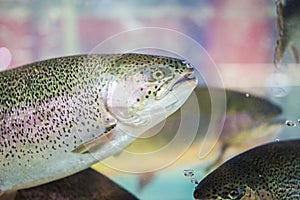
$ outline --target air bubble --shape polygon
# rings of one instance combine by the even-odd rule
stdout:
[[[298,119],[298,123],[300,123],[300,119]]]
[[[198,179],[192,178],[191,181],[192,183],[197,185],[198,184],[200,183],[196,180]]]
[[[194,170],[192,169],[187,169],[185,170],[184,171],[184,176],[189,177],[191,182],[192,183],[197,185],[199,183],[196,178],[193,178],[194,174]]]
[[[246,97],[250,97],[250,94],[248,93],[245,94]]]
[[[293,127],[297,126],[296,125],[295,123],[289,120],[286,120],[285,124],[288,126]]]
[[[184,176],[190,177],[194,176],[194,170],[192,169],[186,169],[188,170],[184,170]]]

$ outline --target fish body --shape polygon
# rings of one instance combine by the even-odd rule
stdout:
[[[127,191],[103,175],[91,169],[87,169],[75,174],[53,182],[31,188],[20,190],[16,193],[14,200],[25,200],[23,199],[38,200],[44,199],[51,200],[58,200],[56,199],[65,200],[91,200],[89,199],[98,200],[108,199],[111,200],[119,199],[130,200],[136,200],[137,198],[132,194]]]
[[[300,140],[291,140],[289,141],[285,141],[269,143],[249,150],[231,159],[223,164],[200,182],[195,189],[194,194],[194,199],[251,199],[260,200],[264,199],[269,200],[296,199],[300,199]]]
[[[34,63],[0,73],[0,191],[14,190],[31,187],[67,176],[89,167],[94,163],[120,151],[143,132],[177,110],[187,98],[197,84],[197,80],[190,77],[193,72],[193,68],[183,60],[160,56],[137,54],[109,54],[107,55],[84,55],[56,58]]]

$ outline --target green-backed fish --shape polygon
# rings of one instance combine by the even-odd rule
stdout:
[[[177,110],[186,100],[197,84],[197,79],[193,77],[194,68],[184,60],[160,56],[137,54],[109,54],[107,55],[84,55],[56,58],[34,63],[0,73],[0,191],[14,190],[31,187],[67,176],[86,168],[94,163],[120,151],[146,130],[158,123]]]
[[[89,168],[80,172],[56,181],[45,184],[31,188],[19,190],[16,194],[14,200],[25,200],[23,199],[32,200],[43,200],[41,199],[50,200],[102,200],[104,199],[109,200],[138,200],[135,196],[108,178],[101,174]]]
[[[244,200],[248,199],[255,200],[279,200],[300,199],[300,140],[288,140],[290,141],[285,141],[269,143],[249,150],[237,156],[226,162],[210,174],[199,183],[195,189],[194,194],[194,199],[237,199]]]

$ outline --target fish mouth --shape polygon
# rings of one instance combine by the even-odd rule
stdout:
[[[169,90],[171,90],[179,84],[185,81],[197,81],[197,78],[193,76],[194,74],[194,69],[192,68],[188,68],[187,72],[186,73],[183,77],[180,78],[171,85]]]
[[[171,91],[175,88],[176,88],[182,84],[182,83],[186,82],[190,82],[191,86],[192,87],[196,87],[198,79],[194,76],[194,68],[187,66],[187,70],[185,74],[183,76],[176,80],[164,91],[166,92],[164,92],[159,95],[157,95],[155,99],[158,100],[162,99],[165,96]]]

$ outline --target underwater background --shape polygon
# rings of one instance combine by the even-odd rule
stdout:
[[[151,134],[151,130],[125,150],[130,153],[138,156],[133,158],[129,156],[115,155],[92,168],[100,172],[140,199],[192,199],[195,183],[201,180],[208,172],[208,167],[214,168],[220,164],[215,162],[220,154],[225,154],[222,161],[250,148],[271,141],[300,138],[298,109],[300,105],[299,96],[299,66],[296,60],[288,50],[284,51],[282,62],[275,67],[274,61],[277,41],[280,35],[278,28],[278,14],[276,10],[276,2],[271,0],[199,0],[132,1],[84,0],[80,1],[62,0],[45,1],[31,0],[16,1],[0,0],[0,48],[5,47],[10,51],[12,58],[9,68],[49,58],[76,54],[140,52],[173,55],[186,58],[196,67],[199,73],[199,88],[180,113],[175,114],[167,121]],[[181,130],[182,135],[178,136],[179,123],[187,120],[192,125]],[[298,37],[291,37],[297,49]],[[175,139],[180,141],[171,147],[167,146]],[[223,144],[227,147],[226,154],[222,151]],[[144,47],[142,41],[149,41]],[[169,151],[159,151],[165,147]],[[208,93],[203,87],[210,88]],[[225,104],[218,107],[220,101]]]

